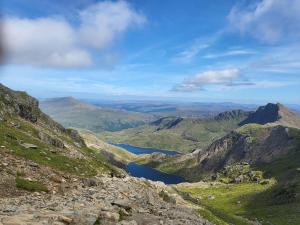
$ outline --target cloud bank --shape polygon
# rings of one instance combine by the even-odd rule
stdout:
[[[280,41],[284,39],[291,39],[295,40],[300,37],[300,0],[260,0],[246,7],[241,5],[233,7],[228,17],[231,27],[236,30],[243,34],[249,34],[255,38],[263,42],[272,44]]]
[[[142,14],[136,11],[125,1],[118,1],[114,2],[108,1],[103,1],[90,6],[78,12],[79,18],[75,25],[67,21],[62,17],[57,16],[33,19],[11,17],[5,18],[1,21],[3,25],[3,44],[7,59],[7,63],[20,64],[26,64],[38,66],[73,68],[91,66],[94,62],[93,52],[102,50],[112,46],[116,40],[130,28],[144,24],[146,19]]]
[[[205,86],[212,85],[233,86],[237,86],[254,85],[250,82],[239,81],[240,75],[241,77],[241,72],[239,69],[235,68],[230,68],[232,69],[216,70],[212,70],[203,72],[187,78],[180,84],[175,86],[172,90],[174,91],[183,92],[190,92],[202,90]]]

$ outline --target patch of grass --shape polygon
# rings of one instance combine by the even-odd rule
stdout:
[[[238,225],[247,225],[251,224],[248,219],[255,221],[256,215],[251,214],[251,210],[249,213],[248,203],[255,197],[255,195],[263,192],[274,185],[274,181],[267,185],[262,185],[253,183],[233,184],[218,184],[217,186],[207,187],[194,187],[190,188],[186,187],[181,187],[180,190],[190,193],[194,196],[200,198],[200,204],[218,218],[222,220],[226,223]]]
[[[220,218],[218,217],[210,211],[207,209],[203,207],[204,208],[201,208],[197,210],[202,217],[207,220],[211,222],[216,225],[229,225],[229,224]]]
[[[22,171],[17,171],[17,176],[20,177],[24,177],[25,175],[26,174]]]
[[[22,189],[29,191],[35,192],[36,191],[41,191],[48,192],[48,190],[46,186],[42,183],[38,181],[30,181],[22,178],[18,176],[17,175],[15,182],[16,180],[16,187]]]
[[[166,202],[171,202],[172,200],[172,198],[168,195],[170,194],[168,194],[163,190],[159,192],[159,196]]]
[[[101,225],[101,222],[99,218],[98,217],[94,224],[95,225]]]
[[[33,137],[32,132],[27,133],[26,130],[8,127],[4,123],[0,123],[0,144],[5,146],[12,151],[10,153],[33,161],[39,164],[49,166],[55,169],[65,172],[87,177],[91,176],[95,176],[97,172],[101,172],[105,173],[110,171],[109,164],[103,159],[99,156],[91,157],[93,150],[84,147],[77,149],[88,157],[78,159],[76,158],[67,157],[66,155],[54,153],[49,151],[55,147],[46,144],[42,142],[37,138]],[[35,145],[38,147],[35,149],[27,149],[19,144],[21,141],[25,143],[30,143]],[[29,131],[32,130],[36,130],[32,124],[28,123],[26,125]]]

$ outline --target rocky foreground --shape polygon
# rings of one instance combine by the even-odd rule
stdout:
[[[128,176],[124,178],[99,177],[90,179],[78,180],[74,177],[71,183],[67,185],[61,193],[41,193],[35,192],[31,194],[27,194],[12,198],[0,198],[0,225],[32,225],[51,224],[55,225],[74,224],[86,225],[101,224],[107,225],[114,224],[133,225],[168,224],[172,225],[179,224],[211,224],[198,216],[196,211],[185,203],[179,196],[172,192],[171,188],[159,182],[149,182],[148,180],[135,178]]]

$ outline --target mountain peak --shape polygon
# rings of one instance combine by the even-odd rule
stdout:
[[[286,126],[295,127],[300,127],[300,117],[295,114],[295,113],[291,111],[282,104],[280,103],[269,103],[264,106],[260,106],[256,111],[252,113],[243,121],[239,124],[242,125],[252,123],[262,124],[273,123],[274,123]]]
[[[248,112],[238,109],[239,110],[234,110],[222,112],[218,114],[218,115],[214,117],[214,119],[219,121],[220,120],[225,120],[238,119],[242,119],[249,115],[249,112]]]

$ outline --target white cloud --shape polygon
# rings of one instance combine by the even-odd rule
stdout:
[[[245,7],[237,6],[233,7],[228,17],[230,23],[232,28],[237,30],[243,34],[250,34],[255,38],[264,42],[271,43],[275,43],[284,39],[290,39],[295,40],[300,37],[300,0],[261,0]]]
[[[276,47],[274,47],[267,51],[262,55],[262,57],[256,59],[256,60],[249,63],[249,69],[256,71],[263,72],[282,73],[287,75],[290,74],[298,74],[300,69],[300,64],[299,60],[300,56],[300,45],[298,44],[294,44],[292,45],[288,45]]]
[[[204,58],[211,59],[225,57],[231,56],[235,56],[252,55],[257,53],[257,52],[252,50],[244,49],[239,49],[235,50],[232,50],[221,53],[217,53],[207,54],[204,56]]]
[[[196,43],[177,54],[175,56],[173,59],[173,61],[181,63],[190,63],[194,58],[195,57],[200,53],[200,51],[209,47],[209,45],[207,44]]]
[[[105,1],[91,6],[84,10],[80,12],[81,25],[79,29],[79,33],[81,41],[88,46],[98,48],[102,48],[107,46],[111,44],[119,35],[125,31],[130,27],[134,25],[142,25],[145,21],[145,17],[140,14],[132,9],[128,3],[124,1],[120,1],[116,3]]]
[[[200,90],[202,90],[204,86],[211,85],[236,86],[247,85],[252,85],[252,83],[245,81],[240,81],[239,79],[241,75],[241,71],[239,69],[235,68],[230,68],[232,69],[216,70],[212,70],[203,72],[187,78],[180,84],[176,86],[171,90],[175,91],[186,92],[190,92]]]
[[[27,64],[40,66],[59,67],[83,67],[93,65],[93,49],[101,50],[112,45],[114,41],[132,26],[144,24],[145,19],[142,15],[131,8],[129,4],[124,1],[110,2],[112,1],[104,1],[90,6],[79,12],[79,22],[78,26],[73,25],[61,17],[49,17],[33,19],[10,17],[3,19],[3,44],[7,59],[7,63],[20,64]]]

